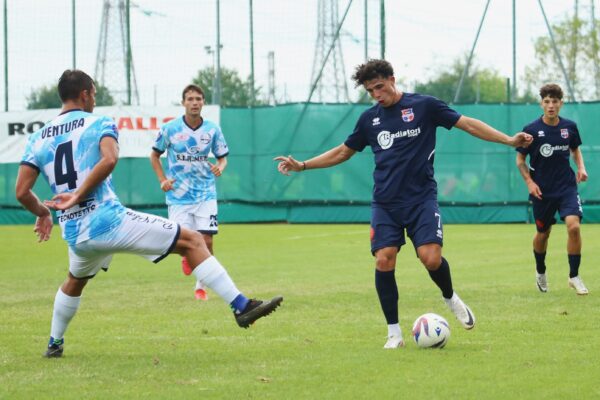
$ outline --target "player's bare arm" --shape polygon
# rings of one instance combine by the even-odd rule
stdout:
[[[499,131],[480,120],[462,115],[454,126],[476,137],[487,141],[499,143],[515,147],[527,147],[533,142],[533,137],[525,132],[520,132],[511,137]]]
[[[43,204],[32,190],[39,174],[38,170],[26,165],[20,165],[16,182],[16,198],[27,210],[37,216],[35,224],[34,231],[38,237],[38,242],[49,240],[53,224],[52,217],[49,209]]]
[[[527,186],[528,190],[530,194],[538,199],[542,200],[542,193],[539,187],[533,180],[530,173],[529,168],[526,163],[526,155],[519,153],[517,153],[516,159],[516,163],[517,167]]]
[[[277,168],[279,172],[288,176],[290,171],[298,172],[309,169],[326,168],[337,165],[349,159],[357,152],[344,144],[342,144],[306,161],[299,161],[290,156],[279,156],[274,158],[274,160],[280,161]]]
[[[161,159],[160,161],[161,154],[154,150],[151,151],[150,158],[151,164],[160,184],[161,190],[165,191],[165,192],[173,189],[173,185],[175,181],[174,179],[168,179],[165,175],[163,169]]]
[[[577,167],[576,181],[578,183],[587,181],[588,175],[584,164],[583,157],[579,147],[571,151],[571,155]]]
[[[73,192],[67,192],[55,195],[51,201],[45,201],[44,204],[53,209],[58,210],[66,210],[85,199],[88,194],[111,174],[115,167],[118,161],[119,148],[116,140],[112,137],[105,137],[100,142],[100,147],[101,159],[94,167],[79,188]]]

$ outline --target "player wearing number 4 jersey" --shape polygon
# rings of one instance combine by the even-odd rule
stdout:
[[[371,225],[371,250],[376,259],[375,284],[382,309],[388,325],[388,340],[383,348],[397,348],[404,344],[398,316],[398,293],[395,275],[396,255],[405,243],[405,232],[411,238],[418,257],[428,271],[431,278],[440,289],[446,303],[465,329],[474,328],[475,318],[473,313],[454,291],[448,262],[442,255],[443,232],[441,215],[437,201],[437,190],[433,166],[437,126],[448,128],[457,127],[479,138],[512,146],[528,146],[532,136],[521,132],[511,138],[478,120],[461,115],[436,98],[412,93],[403,93],[396,88],[393,67],[386,60],[371,60],[365,64],[358,66],[353,77],[357,85],[362,85],[378,104],[365,111],[358,119],[354,131],[344,143],[320,155],[305,161],[297,161],[291,156],[275,157],[279,161],[278,170],[287,176],[291,170],[298,172],[305,170],[330,167],[346,161],[369,145],[374,153],[375,165]]]
[[[118,160],[118,133],[114,122],[109,118],[93,114],[96,90],[92,79],[81,70],[66,70],[60,78],[58,88],[63,105],[62,113],[30,136],[19,170],[16,185],[16,196],[25,208],[37,216],[35,228],[39,241],[49,241],[53,223],[49,208],[55,209],[69,253],[69,272],[67,278],[58,290],[55,297],[50,339],[45,357],[61,357],[63,353],[64,334],[80,303],[82,292],[88,281],[102,269],[107,270],[114,253],[124,252],[137,254],[156,263],[173,251],[187,258],[197,279],[213,290],[230,305],[239,326],[246,328],[256,320],[273,312],[283,300],[280,296],[266,301],[248,299],[239,291],[221,264],[211,255],[199,233],[180,227],[177,223],[157,216],[136,212],[121,205],[112,187],[111,174]],[[54,195],[53,200],[42,203],[32,190],[40,172],[49,184]]]
[[[151,163],[160,183],[160,187],[166,194],[166,201],[168,206],[169,218],[184,227],[201,233],[211,254],[213,254],[213,236],[218,233],[217,198],[215,179],[221,176],[227,165],[228,146],[219,126],[201,117],[201,113],[204,103],[204,91],[198,86],[192,84],[185,87],[182,93],[182,104],[186,110],[184,115],[165,124],[159,131],[150,156]],[[207,300],[207,294],[201,282],[197,281],[195,291],[196,299]],[[182,268],[185,275],[191,274],[191,269],[186,258],[182,258]],[[164,173],[160,155],[166,152],[167,174]],[[208,160],[211,153],[217,160],[215,165]]]

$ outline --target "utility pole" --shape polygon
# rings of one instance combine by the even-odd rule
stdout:
[[[514,102],[517,93],[516,74],[516,64],[517,60],[516,45],[516,0],[512,0],[512,30],[513,58],[512,67],[513,71],[512,78],[512,88],[510,102]]]
[[[4,0],[3,8],[4,24],[4,85],[5,91],[4,95],[5,105],[4,110],[8,112],[8,106],[9,98],[8,91],[9,93],[8,80],[8,29],[7,6],[7,0]]]
[[[268,51],[268,88],[269,92],[268,99],[268,103],[272,105],[276,105],[277,101],[276,102],[275,89],[275,74],[274,55],[274,51]]]
[[[256,101],[255,82],[254,57],[254,40],[253,17],[253,0],[249,0],[249,14],[250,22],[249,20],[250,34],[250,66],[251,70],[250,77],[251,101],[251,105],[255,105]]]
[[[215,50],[216,54],[216,73],[215,78],[216,81],[214,97],[214,104],[220,105],[222,101],[221,84],[221,70],[220,51],[221,47],[220,36],[220,0],[216,0],[216,34],[216,46]]]
[[[72,0],[71,4],[72,8],[72,63],[73,67],[71,68],[75,69],[76,67],[76,7],[75,0]]]

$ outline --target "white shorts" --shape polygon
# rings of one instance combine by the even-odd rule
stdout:
[[[197,204],[185,205],[168,205],[168,213],[169,219],[178,223],[184,228],[211,235],[218,233],[217,200],[208,200]]]
[[[174,248],[180,233],[180,228],[177,223],[154,215],[138,212],[127,208],[125,215],[121,224],[115,229],[88,240],[69,247],[70,273],[75,277],[80,279],[93,277],[102,269],[107,270],[114,253],[131,253],[139,255],[155,263],[166,257]]]

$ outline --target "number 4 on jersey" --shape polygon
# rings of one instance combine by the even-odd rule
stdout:
[[[77,189],[77,179],[78,177],[77,172],[74,167],[73,152],[72,142],[68,141],[60,144],[56,149],[54,164],[54,172],[56,185],[68,184],[68,189]]]

